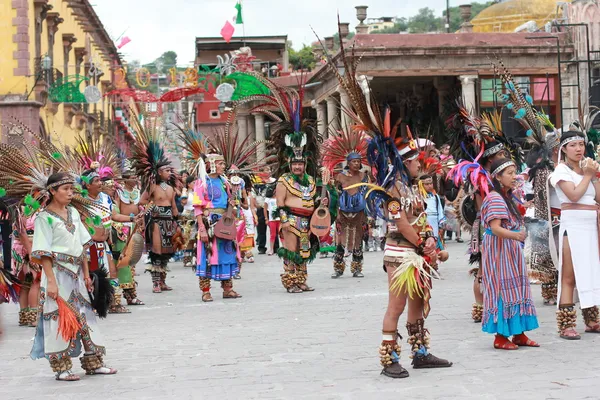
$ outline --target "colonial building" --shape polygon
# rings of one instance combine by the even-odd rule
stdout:
[[[16,141],[6,124],[17,118],[33,130],[60,140],[66,144],[72,144],[77,134],[111,134],[124,133],[114,121],[114,112],[110,101],[102,95],[116,86],[127,86],[124,74],[115,73],[121,64],[120,57],[114,44],[88,0],[0,0],[0,54],[4,55],[0,67],[0,120],[3,124],[0,135],[1,142]]]
[[[398,118],[418,129],[421,135],[433,135],[444,141],[444,119],[447,115],[446,108],[460,96],[468,107],[480,111],[503,108],[497,94],[504,90],[490,64],[490,60],[502,59],[522,88],[530,93],[536,105],[544,109],[556,126],[560,127],[574,120],[580,92],[584,103],[594,101],[589,97],[600,83],[588,77],[587,70],[599,67],[600,44],[597,31],[600,18],[597,1],[576,0],[565,5],[564,20],[554,20],[551,32],[475,32],[476,21],[470,21],[470,6],[463,6],[461,12],[464,21],[460,32],[448,34],[368,34],[368,28],[363,22],[366,18],[366,6],[357,7],[357,16],[360,22],[356,27],[357,34],[348,42],[362,58],[359,67],[359,72],[367,77],[382,106],[389,106],[394,119]],[[341,110],[349,106],[348,97],[340,88],[331,70],[323,65],[308,80],[307,100],[315,110],[321,132],[326,136],[330,129],[336,129],[348,122]],[[510,113],[503,113],[508,135],[518,136],[522,133]],[[344,73],[343,66],[337,54],[332,57],[340,73]],[[481,20],[491,27],[491,13],[484,11]],[[591,52],[587,52],[586,28],[597,36],[589,35]],[[510,0],[490,8],[506,7],[517,1]],[[565,26],[569,24],[583,24],[583,26]],[[580,79],[577,85],[577,69]]]
[[[231,70],[227,72],[250,70],[260,72],[270,76],[279,75],[280,71],[288,71],[289,59],[287,48],[287,35],[281,36],[256,36],[241,38],[234,38],[227,44],[222,37],[196,37],[196,55],[195,64],[202,72],[203,68],[217,66],[219,58],[225,63],[229,62]],[[194,109],[196,125],[199,130],[207,133],[216,129],[224,129],[228,116],[226,105],[216,98],[213,90],[197,95]],[[238,132],[243,137],[249,135],[260,140],[264,139],[264,119],[262,115],[255,118],[243,113],[238,116]]]

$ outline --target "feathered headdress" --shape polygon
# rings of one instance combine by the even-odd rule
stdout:
[[[530,146],[530,153],[528,159],[529,167],[539,166],[541,164],[547,165],[550,161],[550,156],[553,148],[558,146],[560,136],[549,118],[543,111],[539,111],[534,108],[532,96],[523,92],[517,82],[515,82],[512,75],[501,60],[497,59],[496,63],[492,63],[496,75],[500,76],[505,90],[504,94],[496,92],[497,96],[502,99],[505,104],[505,108],[513,112],[515,118],[526,131],[526,141]],[[511,156],[519,168],[522,160],[520,149],[516,151],[514,146],[508,146]]]
[[[348,55],[342,40],[339,52],[334,58],[326,51],[327,66],[337,79],[343,91],[347,94],[351,107],[341,110],[350,118],[356,129],[365,133],[368,137],[367,160],[374,169],[374,174],[378,185],[384,189],[389,189],[399,177],[406,183],[408,178],[402,162],[403,158],[399,151],[397,145],[404,139],[399,135],[398,128],[400,121],[392,126],[391,119],[391,111],[387,107],[382,112],[376,99],[371,90],[367,76],[358,74],[358,66],[361,58],[356,56],[353,47]],[[340,61],[344,66],[344,75],[340,73],[337,66]],[[338,15],[338,29],[340,27]]]
[[[269,94],[256,94],[246,97],[239,98],[233,105],[233,111],[230,115],[226,128],[227,133],[231,131],[232,119],[237,115],[237,111],[242,105],[250,103],[258,103],[247,112],[252,113],[262,113],[276,122],[271,125],[271,133],[270,142],[278,154],[278,171],[276,175],[280,175],[287,172],[289,164],[294,161],[306,162],[306,171],[309,175],[316,176],[318,172],[319,149],[321,138],[317,130],[315,121],[306,119],[302,117],[303,101],[303,82],[300,82],[298,91],[288,87],[281,86],[257,73],[247,73],[265,86],[269,90]]]
[[[120,154],[112,141],[108,140],[101,140],[100,136],[94,134],[91,138],[78,135],[76,138],[77,145],[73,151],[73,156],[77,162],[77,167],[81,170],[77,171],[81,174],[86,170],[94,170],[101,179],[111,178],[122,174],[122,162],[119,156]]]
[[[347,127],[334,132],[330,132],[331,136],[325,141],[322,147],[323,161],[323,166],[331,172],[339,165],[350,161],[356,159],[360,160],[363,165],[368,165],[367,156],[367,149],[368,145],[366,133],[359,129],[351,127]]]
[[[205,182],[207,173],[204,158],[206,155],[208,147],[207,141],[203,134],[193,129],[188,123],[181,125],[176,125],[180,132],[178,136],[179,138],[180,146],[183,151],[183,155],[182,159],[183,163],[190,172],[195,173],[198,178],[203,182]]]
[[[78,176],[71,168],[72,162],[63,156],[64,152],[44,138],[28,129],[24,124],[18,123],[19,133],[22,141],[22,149],[8,144],[0,144],[0,196],[14,214],[19,215],[22,207],[26,216],[30,216],[39,210],[47,201],[49,197],[49,189],[68,183],[76,184]],[[71,204],[84,217],[93,216],[100,206],[82,196],[81,186],[75,185],[76,193],[72,199]],[[68,174],[66,179],[49,186],[48,181],[49,176],[58,172],[63,172]],[[26,139],[24,133],[29,134],[32,139]]]
[[[252,175],[267,166],[271,158],[267,156],[261,157],[257,154],[257,147],[261,145],[268,145],[270,141],[252,141],[250,136],[242,137],[238,134],[236,124],[229,126],[230,130],[222,129],[215,130],[212,135],[207,138],[209,147],[211,152],[222,155],[225,162],[227,171],[230,172],[234,171],[239,174],[244,175]]]
[[[136,132],[135,140],[132,151],[132,167],[141,181],[141,190],[145,191],[149,189],[150,185],[159,183],[159,169],[163,167],[169,167],[171,163],[166,156],[166,152],[161,142],[160,134],[156,120],[152,121],[147,118],[140,122],[137,118],[133,118],[134,124],[134,129]]]

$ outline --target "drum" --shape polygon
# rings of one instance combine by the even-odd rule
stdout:
[[[121,285],[132,284],[133,282],[133,277],[132,273],[131,268],[130,266],[124,266],[126,267],[119,268],[117,272],[118,276],[119,284]]]

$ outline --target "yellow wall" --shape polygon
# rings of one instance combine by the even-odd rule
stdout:
[[[16,48],[16,44],[13,44],[12,37],[16,32],[16,28],[12,26],[12,19],[16,16],[16,12],[11,8],[11,0],[0,0],[0,31],[0,94],[6,94],[16,84],[18,84],[18,79],[13,79],[13,68],[15,68],[17,64],[15,60],[13,60],[13,52]],[[15,88],[20,94],[25,90],[23,89]]]
[[[64,73],[63,34],[73,34],[78,40],[73,44],[69,58],[68,75],[75,75],[75,57],[74,48],[83,47],[87,49],[88,53],[85,57],[80,69],[80,74],[84,74],[84,63],[93,62],[105,73],[99,80],[111,80],[112,72],[112,67],[102,59],[99,47],[93,41],[91,35],[85,33],[73,16],[72,9],[68,7],[68,3],[62,0],[52,0],[48,3],[53,6],[52,13],[59,13],[64,20],[58,27],[55,37],[53,53],[53,67]],[[11,0],[0,0],[0,95],[13,94],[22,94],[30,91],[36,80],[34,76],[27,77],[14,76],[13,70],[17,65],[17,61],[13,59],[13,53],[17,45],[12,41],[12,37],[16,32],[16,27],[12,27],[12,20],[16,15],[16,10],[12,9]],[[41,108],[40,117],[44,123],[48,132],[65,144],[73,144],[77,134],[84,134],[85,128],[77,130],[75,117],[70,125],[65,124],[64,104],[58,104],[58,109],[56,113],[51,112],[48,106]],[[34,75],[35,71],[34,61],[35,55],[35,29],[33,0],[29,0],[29,50],[31,58],[30,63],[30,74]],[[108,100],[102,100],[94,105],[89,103],[89,112],[98,111],[104,111],[105,119],[109,116]],[[41,57],[48,53],[47,24],[44,20],[41,38]],[[29,100],[35,100],[35,94],[33,93],[29,96]],[[80,87],[82,93],[85,86],[85,81]],[[102,85],[98,82],[97,86],[102,92]],[[90,40],[90,46],[85,45]]]
[[[521,25],[532,20],[537,23],[538,28],[542,29],[546,23],[557,18],[557,0],[509,0],[504,2],[495,4],[480,12],[471,22],[474,26],[472,31],[477,32],[512,32]],[[570,2],[570,0],[562,0],[565,2]],[[563,16],[559,13],[558,17]]]

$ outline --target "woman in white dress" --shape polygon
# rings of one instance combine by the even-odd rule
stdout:
[[[576,323],[576,313],[574,302],[574,290],[576,286],[585,325],[585,332],[600,333],[600,326],[597,307],[600,303],[600,261],[598,225],[600,194],[600,184],[596,176],[599,164],[590,159],[585,159],[585,136],[582,132],[570,131],[562,134],[559,153],[562,161],[550,176],[550,182],[554,186],[561,205],[561,215],[559,235],[559,272],[557,324],[560,337],[569,340],[577,340],[581,338],[575,329]]]
[[[88,292],[92,287],[86,255],[86,250],[93,242],[76,209],[69,205],[74,193],[73,188],[74,180],[70,174],[58,173],[48,177],[47,189],[50,194],[47,206],[40,212],[35,221],[35,230],[33,240],[31,258],[41,264],[43,268],[41,283],[39,310],[39,319],[31,355],[32,359],[47,358],[58,380],[69,381],[79,380],[79,376],[71,371],[72,365],[71,358],[80,355],[83,347],[85,352],[81,359],[81,364],[87,375],[98,374],[116,374],[116,370],[105,366],[102,359],[105,351]],[[77,321],[66,319],[70,313]],[[64,313],[64,303],[71,312]],[[68,324],[69,334],[64,330]]]

